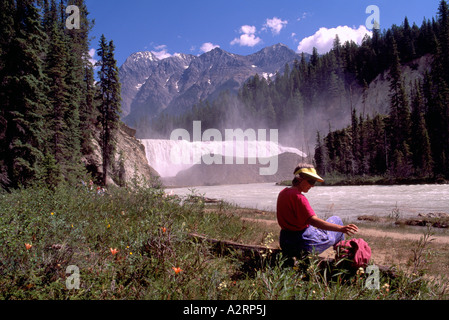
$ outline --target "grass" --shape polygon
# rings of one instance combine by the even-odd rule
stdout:
[[[183,199],[165,194],[163,188],[137,180],[129,189],[112,188],[104,194],[98,194],[82,186],[64,186],[51,190],[41,187],[28,188],[0,194],[0,300],[63,300],[67,299],[100,300],[126,299],[131,300],[198,300],[309,299],[447,299],[446,289],[421,276],[426,267],[420,264],[416,275],[401,274],[394,278],[381,273],[379,290],[366,289],[365,283],[368,275],[361,273],[345,276],[345,270],[321,268],[317,257],[312,256],[309,262],[301,262],[305,267],[286,267],[282,255],[272,264],[262,262],[252,270],[242,271],[242,260],[238,251],[223,255],[215,255],[207,243],[197,241],[188,235],[193,232],[214,238],[269,246],[277,235],[264,224],[241,219],[241,214],[251,217],[249,210],[234,207],[225,203],[208,205],[196,194]],[[258,212],[257,215],[271,217],[269,213]],[[418,256],[421,262],[425,255]]]

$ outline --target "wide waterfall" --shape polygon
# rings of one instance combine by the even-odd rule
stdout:
[[[207,164],[245,164],[243,163],[255,164],[258,159],[260,163],[264,163],[263,159],[267,159],[285,153],[291,153],[299,155],[301,157],[306,157],[306,154],[296,148],[282,146],[275,142],[271,141],[196,141],[192,142],[185,140],[140,139],[141,143],[145,146],[146,156],[150,165],[163,177],[174,177],[179,172],[200,163]]]

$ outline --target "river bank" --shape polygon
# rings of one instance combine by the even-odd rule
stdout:
[[[348,176],[334,175],[325,177],[325,181],[319,185],[324,186],[352,186],[375,185],[387,186],[400,185],[412,185],[435,184],[449,184],[449,180],[442,177],[428,177],[424,178],[416,177],[403,178],[384,176]],[[278,185],[289,186],[291,185],[291,180],[284,180],[277,183]]]
[[[431,184],[427,185],[399,185],[331,186],[318,185],[305,194],[316,214],[322,218],[338,215],[345,221],[350,222],[357,221],[358,217],[364,215],[369,215],[381,217],[392,215],[402,218],[410,218],[415,217],[419,214],[440,213],[449,213],[449,185]],[[166,192],[181,196],[188,195],[192,193],[210,198],[222,200],[240,207],[271,211],[275,211],[278,193],[286,186],[276,185],[272,183],[257,183],[253,184],[225,185],[221,186],[201,186],[195,187],[166,189]],[[418,201],[418,199],[425,199],[425,201]]]

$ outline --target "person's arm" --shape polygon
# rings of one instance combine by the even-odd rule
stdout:
[[[307,224],[309,224],[317,228],[324,230],[340,232],[344,233],[350,236],[351,235],[357,233],[358,229],[357,225],[351,224],[344,226],[342,226],[325,221],[319,218],[315,215],[308,219]]]

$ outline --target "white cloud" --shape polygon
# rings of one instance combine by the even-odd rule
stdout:
[[[215,45],[209,42],[205,42],[207,43],[203,43],[200,49],[203,53],[208,52],[214,49],[215,48],[219,47],[219,45]]]
[[[150,51],[159,59],[164,59],[172,56],[172,54],[168,53],[166,45],[161,45],[154,47],[154,48],[159,51]]]
[[[319,54],[323,54],[328,52],[333,47],[333,43],[337,34],[342,44],[351,40],[360,45],[363,39],[367,35],[372,36],[372,32],[368,31],[365,26],[361,25],[358,29],[347,27],[349,26],[339,26],[336,28],[326,29],[328,28],[321,28],[312,36],[303,39],[299,44],[297,48],[298,52],[312,53],[313,47],[317,48]]]
[[[92,48],[89,51],[89,57],[88,59],[90,63],[94,66],[95,66],[95,65],[98,60],[97,60],[94,58],[96,54],[96,49]]]
[[[255,35],[256,31],[256,27],[254,26],[245,25],[240,28],[240,32],[243,34],[238,38],[236,38],[230,42],[231,45],[238,44],[241,46],[247,46],[252,47],[258,44],[263,40]]]
[[[275,17],[271,19],[267,19],[265,24],[264,25],[264,29],[262,30],[266,30],[268,28],[272,31],[273,35],[279,35],[281,30],[285,27],[284,26],[288,24],[288,21],[279,19],[280,18]]]
[[[254,26],[245,25],[241,27],[240,32],[246,34],[255,34],[256,30],[256,27]]]

